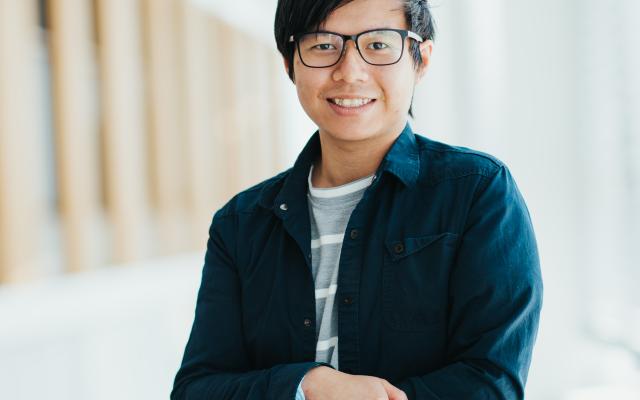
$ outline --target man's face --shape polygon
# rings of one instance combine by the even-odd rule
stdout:
[[[409,49],[412,39],[405,39],[403,56],[396,64],[381,66],[370,65],[363,60],[357,50],[353,41],[347,41],[345,52],[339,63],[331,67],[323,68],[311,68],[302,64],[296,50],[294,57],[295,84],[300,102],[305,111],[318,126],[322,135],[337,141],[359,141],[380,138],[386,135],[398,134],[406,123],[414,87],[426,68],[431,50],[431,42],[427,41],[421,45],[424,64],[420,70],[416,71]],[[354,0],[331,13],[319,29],[344,34],[356,34],[370,29],[383,28],[408,29],[401,0]],[[368,103],[355,107],[347,107],[348,103],[359,104],[352,100],[346,104],[339,99],[372,99]]]

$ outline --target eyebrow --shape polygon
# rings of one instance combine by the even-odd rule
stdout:
[[[371,27],[363,30],[363,31],[352,33],[355,35],[364,32],[373,30],[392,29],[405,29],[403,28],[396,28],[386,25],[381,25],[383,26],[379,26]],[[318,32],[343,34],[346,34],[341,32],[325,29],[321,27],[317,27],[315,31],[309,31],[312,32]]]

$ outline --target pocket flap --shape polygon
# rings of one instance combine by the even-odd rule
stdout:
[[[417,237],[408,237],[403,239],[389,240],[386,243],[386,247],[393,261],[396,261],[414,253],[429,245],[446,237],[451,238],[455,238],[457,235],[453,233],[445,232],[446,233],[435,234]]]

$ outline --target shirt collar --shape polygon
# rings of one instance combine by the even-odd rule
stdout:
[[[410,187],[416,184],[420,171],[420,161],[417,140],[408,122],[392,145],[380,164],[376,173],[376,177],[380,177],[386,171],[398,178],[405,185]],[[319,133],[317,130],[307,142],[293,166],[285,176],[284,181],[278,193],[274,197],[268,196],[267,191],[263,191],[262,204],[270,209],[268,197],[275,199],[270,203],[274,209],[295,199],[306,199],[308,174],[312,164],[321,153]]]
[[[383,159],[377,173],[378,177],[382,172],[387,171],[394,175],[408,187],[414,186],[417,182],[420,171],[420,161],[417,140],[408,122]]]

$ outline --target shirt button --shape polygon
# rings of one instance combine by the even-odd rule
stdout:
[[[282,203],[280,206],[280,209],[284,211],[288,210],[288,207],[286,203]]]
[[[378,177],[377,176],[375,173],[372,178],[372,180],[374,180]]]
[[[311,320],[309,318],[305,318],[303,323],[306,328],[309,328],[311,325]]]
[[[359,233],[357,229],[353,229],[352,231],[351,229],[350,235],[351,239],[356,239],[358,237]]]
[[[350,297],[346,297],[343,299],[343,303],[346,305],[351,305],[353,303],[353,299]]]
[[[397,243],[396,245],[395,243],[394,249],[395,253],[402,253],[404,250],[404,245],[401,243]]]

